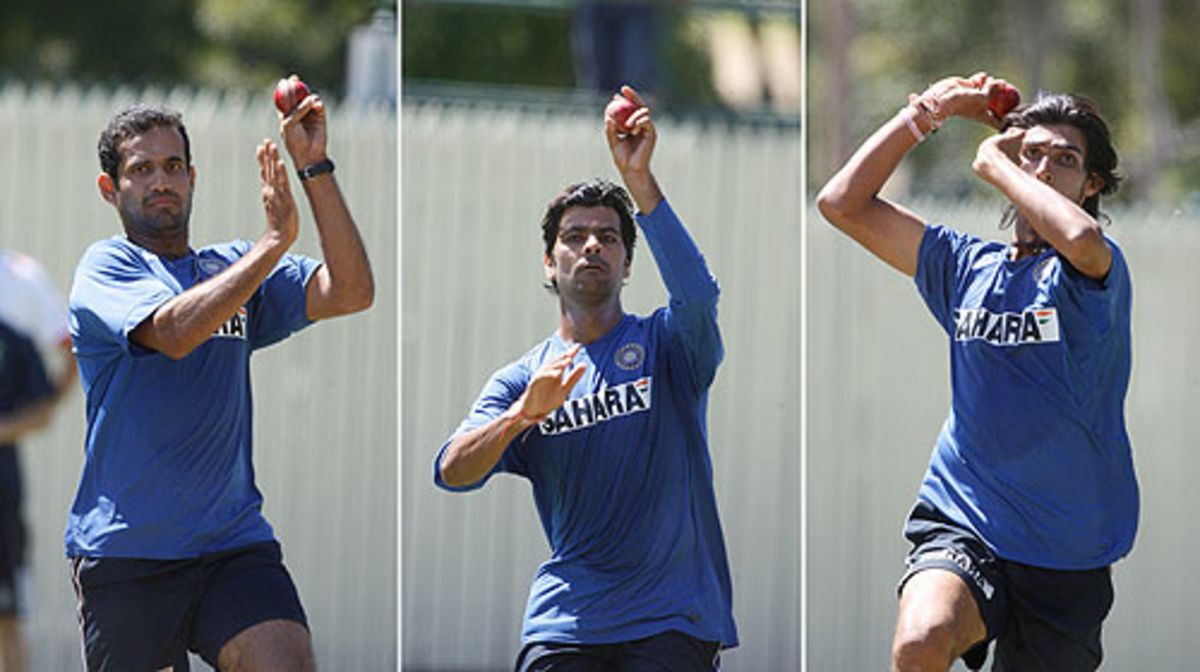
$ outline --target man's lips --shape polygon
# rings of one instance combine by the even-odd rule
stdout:
[[[153,196],[145,200],[145,205],[151,207],[169,205],[177,205],[179,201],[178,197],[167,194]]]

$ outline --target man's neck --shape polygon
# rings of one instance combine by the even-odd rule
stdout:
[[[1015,261],[1025,257],[1038,255],[1051,247],[1048,242],[1041,238],[1033,228],[1019,215],[1013,227],[1013,239],[1011,243],[1011,258]]]
[[[141,232],[137,232],[126,228],[125,233],[127,238],[135,244],[154,253],[159,256],[171,259],[182,258],[188,254],[189,249],[186,231],[180,236],[158,236]]]
[[[624,316],[618,296],[614,299],[599,306],[572,306],[560,300],[560,335],[564,341],[575,343],[590,343],[600,339],[615,327]]]

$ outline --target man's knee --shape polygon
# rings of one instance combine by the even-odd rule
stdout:
[[[255,672],[280,671],[311,672],[315,670],[315,659],[308,630],[298,622],[285,620],[271,620],[253,626],[239,633],[221,648],[219,656],[219,668],[224,671],[235,672]]]
[[[976,643],[984,640],[987,633],[979,608],[964,581],[952,572],[939,569],[931,569],[911,575],[902,589],[899,612],[893,646],[893,668],[899,672],[918,671],[946,672],[956,658]]]
[[[908,623],[898,629],[893,643],[892,664],[894,672],[945,672],[953,664],[956,642],[956,635],[952,622],[930,622],[928,623]]]

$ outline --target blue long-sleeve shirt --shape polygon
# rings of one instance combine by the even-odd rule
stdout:
[[[638,220],[668,290],[669,304],[646,317],[627,315],[607,334],[582,348],[575,360],[588,368],[566,402],[543,422],[514,439],[492,471],[477,483],[452,489],[441,480],[439,467],[445,444],[434,462],[435,483],[450,490],[470,490],[482,486],[494,472],[507,472],[528,478],[552,555],[540,566],[531,588],[523,629],[523,640],[596,644],[635,640],[673,629],[727,647],[737,645],[729,570],[714,492],[706,426],[707,393],[724,353],[715,316],[719,289],[700,252],[666,201]],[[570,347],[555,333],[516,361],[494,373],[454,437],[491,422],[519,399],[534,372]]]

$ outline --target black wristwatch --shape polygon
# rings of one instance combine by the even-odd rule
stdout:
[[[320,162],[308,165],[296,171],[301,181],[307,180],[325,174],[333,173],[336,165],[329,159],[327,158]]]

